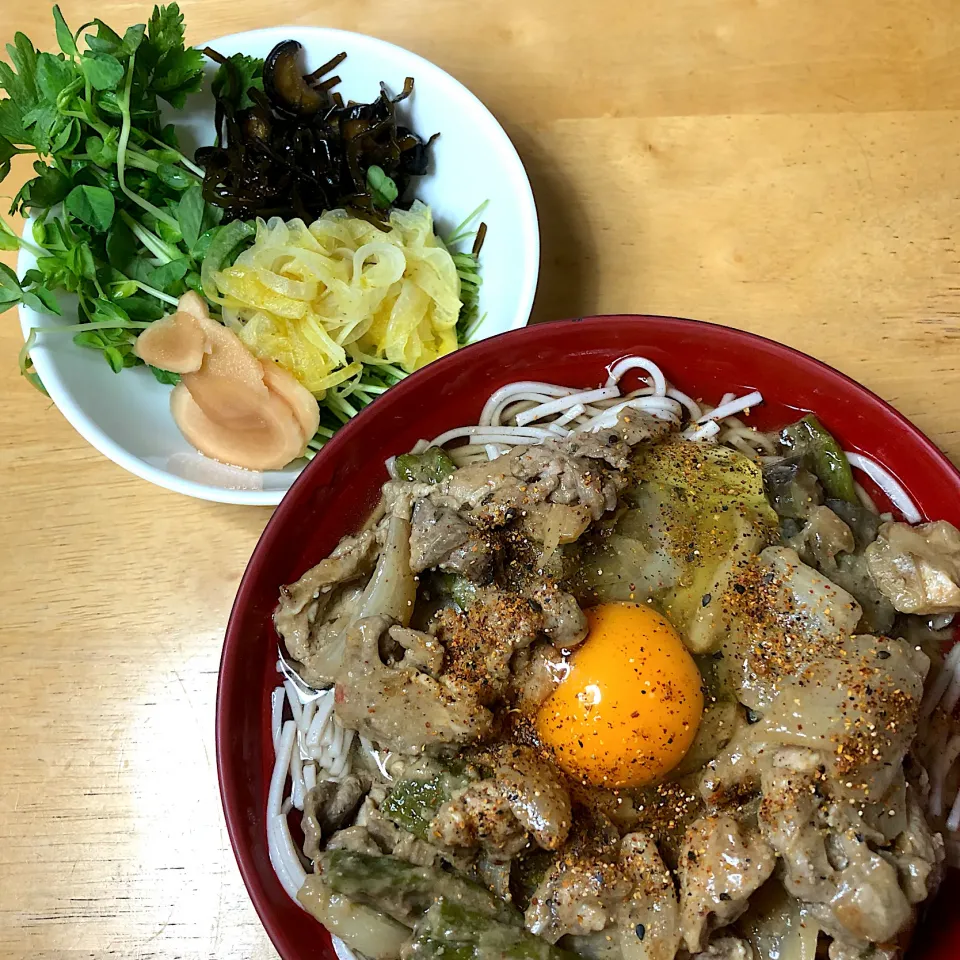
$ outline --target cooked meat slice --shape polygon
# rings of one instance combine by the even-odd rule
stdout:
[[[398,666],[405,669],[421,671],[435,678],[440,674],[443,662],[443,649],[438,640],[426,633],[405,627],[393,626],[388,631],[390,638],[400,646],[405,652]]]
[[[344,665],[337,682],[335,698],[337,716],[345,727],[355,729],[386,747],[399,753],[415,755],[444,744],[468,742],[480,738],[491,729],[492,715],[465,691],[452,692],[443,685],[425,674],[400,667],[388,667],[381,661],[379,643],[382,634],[392,625],[387,617],[375,616],[360,619],[346,632]]]
[[[570,830],[572,817],[570,797],[553,766],[544,761],[531,748],[517,745],[503,745],[484,757],[483,764],[493,766],[493,777],[472,783],[454,795],[438,812],[430,826],[430,832],[438,841],[451,846],[482,846],[490,859],[501,861],[510,858],[526,846],[530,835],[542,849],[557,850],[565,843]]]
[[[540,847],[550,850],[558,850],[567,839],[572,824],[571,799],[554,766],[544,760],[531,748],[517,745],[505,745],[496,752],[497,763],[494,772],[494,781],[507,800],[516,818],[530,833]]]
[[[566,934],[578,936],[602,930],[611,925],[618,911],[631,895],[634,885],[620,861],[620,843],[618,833],[611,823],[600,817],[590,818],[578,811],[575,837],[546,873],[534,892],[525,913],[525,924],[530,931],[554,944]]]
[[[770,876],[776,863],[774,851],[765,839],[727,814],[701,817],[688,828],[681,851],[678,870],[680,883],[680,927],[684,943],[691,954],[704,949],[713,930],[733,922],[747,910],[749,898]]]
[[[414,507],[411,520],[412,528],[410,541],[412,570],[416,573],[437,567],[445,571],[457,573],[475,581],[484,579],[490,567],[490,549],[477,530],[454,510],[448,507],[438,507],[430,500],[425,498],[417,501]]]
[[[893,858],[899,874],[900,884],[911,904],[919,904],[935,893],[943,876],[945,855],[943,837],[938,833],[934,833],[929,826],[913,789],[908,787],[906,791],[906,829],[896,838],[893,849]]]
[[[814,775],[781,770],[765,774],[759,819],[764,836],[784,862],[783,882],[788,892],[804,901],[822,929],[841,942],[865,949],[872,943],[888,943],[912,921],[913,909],[899,884],[896,866],[869,846],[883,841],[883,836],[870,829],[853,804],[826,801],[823,791],[826,783]]]
[[[567,669],[562,655],[550,642],[538,641],[532,646],[516,653],[511,665],[513,674],[511,699],[514,705],[524,714],[530,716],[542,705],[555,690]]]
[[[477,599],[462,613],[448,608],[441,612],[435,627],[436,635],[444,648],[444,665],[442,680],[451,690],[460,690],[485,704],[491,704],[505,693],[511,676],[510,665],[514,654],[527,648],[536,639],[542,628],[543,616],[525,598],[493,590],[485,590],[478,593]]]
[[[358,617],[386,616],[404,626],[408,626],[412,615],[417,591],[417,583],[411,567],[410,544],[411,525],[410,521],[411,507],[409,499],[402,497],[396,497],[382,523],[385,528],[385,537],[378,562],[360,600]]]
[[[524,590],[524,594],[540,607],[543,617],[543,631],[558,649],[569,649],[578,645],[586,638],[589,628],[586,616],[572,595],[562,590],[549,580],[537,579],[530,582]]]
[[[274,614],[274,623],[291,657],[302,662],[312,653],[311,634],[315,625],[320,626],[325,618],[327,607],[337,587],[369,575],[376,561],[377,545],[372,531],[366,531],[355,537],[349,536],[342,539],[331,555],[310,569],[295,583],[281,588],[281,600]]]
[[[332,835],[326,843],[324,849],[328,851],[339,849],[345,849],[353,852],[377,856],[381,855],[382,851],[365,826],[354,825],[343,829]],[[311,858],[316,859],[317,853]]]
[[[881,524],[877,540],[866,549],[868,571],[882,594],[890,600],[898,611],[911,614],[932,615],[960,612],[960,531],[945,520],[912,527],[903,523],[893,522]]]
[[[630,466],[631,448],[641,443],[660,438],[671,432],[671,426],[668,422],[636,409],[626,408],[619,412],[616,425],[590,433],[574,433],[558,444],[564,452],[573,456],[604,461],[616,470],[625,470]]]
[[[341,829],[348,820],[354,815],[363,799],[365,791],[360,779],[354,776],[349,776],[340,781],[322,781],[306,793],[301,823],[305,838],[303,850],[312,862],[319,855],[321,840]]]
[[[790,544],[804,562],[823,570],[825,566],[834,565],[837,553],[852,553],[856,546],[854,536],[849,526],[829,508],[821,505],[813,508],[808,520],[798,535],[791,539]]]
[[[765,771],[763,775],[763,798],[759,813],[759,824],[764,837],[782,859],[784,866],[783,882],[788,892],[800,900],[815,901],[826,899],[830,896],[833,868],[827,855],[825,832],[822,827],[819,815],[822,793],[819,778],[816,773],[800,773],[786,769]]]
[[[704,950],[692,956],[690,960],[757,960],[753,947],[746,941],[734,936],[723,936],[710,942]],[[767,958],[759,958],[759,960],[767,960]]]
[[[508,800],[497,783],[492,780],[480,780],[462,789],[441,807],[430,824],[428,835],[444,845],[458,847],[482,847],[490,860],[508,861],[523,849],[528,843],[528,834],[515,816]]]
[[[617,924],[623,960],[673,960],[680,943],[679,908],[673,878],[666,867],[652,838],[647,833],[637,832],[624,836],[620,845],[620,856],[624,871],[633,883],[633,889],[628,900],[623,903],[617,912]]]
[[[518,447],[494,461],[461,467],[447,480],[424,492],[437,506],[446,506],[484,524],[501,525],[530,507],[546,502],[584,506],[595,520],[616,505],[618,492],[626,482],[622,474],[612,473],[603,462],[565,452],[562,441],[549,440],[538,446]]]

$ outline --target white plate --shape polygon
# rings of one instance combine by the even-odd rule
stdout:
[[[481,257],[480,315],[485,317],[475,336],[483,338],[526,325],[531,311],[539,267],[539,237],[537,215],[530,184],[516,150],[494,116],[463,85],[429,61],[392,44],[365,35],[318,27],[277,27],[231,35],[208,44],[225,56],[238,52],[264,57],[281,40],[294,39],[303,44],[306,70],[312,70],[343,49],[349,56],[336,70],[343,80],[338,88],[345,98],[368,102],[378,95],[380,80],[397,93],[408,75],[415,79],[414,95],[400,109],[411,127],[424,137],[441,132],[433,147],[430,173],[416,182],[416,195],[432,207],[440,235],[446,235],[485,200],[489,203],[483,215],[489,229]],[[163,487],[206,500],[257,505],[276,505],[304,467],[302,460],[280,471],[257,473],[223,465],[199,455],[182,437],[169,414],[169,387],[160,385],[143,366],[114,375],[98,352],[75,345],[69,335],[41,335],[32,351],[35,367],[55,404],[79,433],[103,454],[132,473]],[[215,65],[208,64],[207,89],[169,119],[176,123],[186,153],[213,140],[213,102],[208,89]],[[30,330],[77,322],[66,299],[63,319],[21,308],[21,323],[25,338]],[[17,264],[20,275],[35,264],[34,255],[22,250]]]

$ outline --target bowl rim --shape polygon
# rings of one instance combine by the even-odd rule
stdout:
[[[198,49],[252,37],[295,35],[301,39],[315,38],[317,42],[335,40],[345,44],[364,44],[375,50],[390,50],[407,59],[413,70],[441,77],[457,95],[457,101],[469,103],[485,120],[488,139],[492,139],[511,169],[511,194],[523,221],[521,243],[530,260],[530,269],[524,272],[521,295],[516,299],[511,324],[503,333],[521,329],[529,323],[540,274],[540,242],[539,217],[530,179],[518,150],[493,112],[461,81],[438,65],[419,54],[391,42],[368,34],[331,27],[289,24],[271,26],[236,32],[193,45]],[[135,455],[107,434],[82,408],[71,392],[64,387],[43,345],[39,343],[32,351],[35,368],[50,399],[70,425],[95,449],[123,469],[156,486],[201,500],[237,505],[277,506],[310,464],[303,466],[286,489],[261,490],[219,486],[178,476]],[[18,304],[21,331],[25,341],[34,325],[29,318],[35,313]],[[15,271],[21,279],[33,255],[21,247]],[[34,221],[33,215],[24,218],[23,237]]]
[[[341,429],[299,476],[288,495],[268,521],[256,545],[242,577],[225,631],[216,695],[215,738],[218,783],[229,839],[245,886],[267,934],[284,960],[292,960],[283,941],[283,931],[271,916],[268,897],[253,863],[254,857],[239,826],[245,813],[232,785],[250,774],[241,768],[228,745],[227,715],[231,708],[230,691],[242,661],[242,621],[255,593],[256,583],[263,575],[263,558],[273,543],[291,525],[311,484],[311,473],[318,458],[333,458],[362,431],[367,420],[376,415],[376,401]],[[762,335],[721,324],[669,316],[638,314],[601,314],[531,325],[519,330],[508,331],[467,346],[423,368],[436,376],[488,352],[493,358],[504,346],[503,337],[511,341],[538,336],[545,327],[559,330],[581,323],[603,323],[607,321],[655,321],[679,332],[696,333],[706,327],[720,328],[733,344],[749,350],[760,350],[780,359],[800,363],[829,382],[845,384],[868,408],[884,411],[931,458],[941,464],[960,492],[960,469],[915,424],[871,390],[830,365],[796,349]],[[393,388],[393,402],[402,402],[406,393],[416,388],[419,371]],[[884,464],[894,473],[896,465]]]

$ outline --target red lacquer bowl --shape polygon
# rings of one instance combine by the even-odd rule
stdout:
[[[715,402],[727,391],[761,390],[766,401],[749,419],[762,428],[773,428],[797,418],[799,411],[814,411],[845,447],[876,458],[900,479],[927,518],[944,518],[960,526],[960,473],[924,435],[883,401],[839,372],[785,346],[730,328],[674,318],[616,316],[580,319],[533,326],[491,338],[437,361],[394,387],[336,434],[298,479],[268,523],[243,578],[226,633],[217,698],[216,735],[220,787],[229,835],[248,891],[270,937],[284,960],[334,956],[326,931],[287,898],[269,863],[265,826],[265,805],[272,761],[268,695],[276,685],[277,640],[270,619],[281,585],[291,582],[333,549],[340,537],[358,527],[375,502],[385,477],[384,459],[406,451],[419,439],[433,437],[453,426],[475,423],[489,394],[506,383],[519,380],[542,380],[587,388],[603,381],[608,363],[626,354],[641,354],[656,361],[675,385],[697,398]],[[942,906],[954,899],[959,887],[952,881],[930,911],[912,955],[931,960],[960,956],[960,918]]]

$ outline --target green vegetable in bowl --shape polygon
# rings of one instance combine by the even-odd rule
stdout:
[[[853,503],[857,500],[851,468],[841,447],[834,437],[828,432],[814,415],[809,414],[796,423],[784,428],[781,434],[781,444],[794,455],[804,459],[819,479],[828,497]]]
[[[15,155],[35,155],[34,175],[15,196],[10,212],[35,215],[31,238],[19,239],[5,223],[0,231],[0,249],[24,248],[35,255],[38,263],[20,281],[10,268],[0,269],[0,313],[19,303],[36,310],[60,314],[59,291],[77,296],[80,323],[54,329],[72,331],[78,344],[101,351],[114,372],[141,363],[132,350],[138,333],[164,314],[187,289],[200,289],[200,262],[216,231],[222,213],[204,202],[201,187],[203,170],[181,153],[173,127],[161,122],[161,101],[180,109],[203,82],[203,55],[184,44],[183,19],[177,4],[155,7],[148,23],[131,26],[121,35],[98,18],[73,32],[56,6],[53,12],[60,53],[40,52],[22,32],[8,48],[11,64],[0,62],[0,86],[8,96],[0,101],[0,179],[6,178]],[[21,370],[31,376],[30,339],[21,355]],[[163,371],[153,371],[163,383],[176,378]]]

